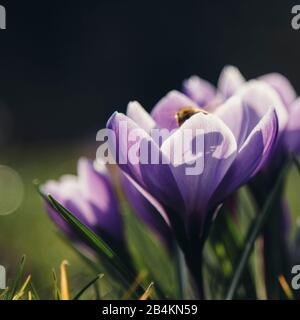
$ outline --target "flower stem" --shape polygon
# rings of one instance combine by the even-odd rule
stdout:
[[[193,252],[193,250],[188,253],[185,254],[185,258],[188,268],[189,268],[192,279],[192,284],[194,288],[196,295],[198,299],[203,300],[205,299],[204,285],[203,281],[202,264],[202,248],[201,251],[197,250],[197,253]]]

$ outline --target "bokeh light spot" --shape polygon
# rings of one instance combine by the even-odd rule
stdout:
[[[10,214],[14,212],[18,209],[22,202],[24,193],[24,187],[21,178],[17,172],[11,168],[0,164],[0,215],[6,215]]]

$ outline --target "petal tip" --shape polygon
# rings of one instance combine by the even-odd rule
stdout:
[[[111,129],[113,124],[116,119],[120,114],[118,111],[115,111],[110,117],[107,122],[106,125],[106,127]]]
[[[134,101],[130,101],[127,106],[127,110],[126,113],[127,115],[134,111],[136,108],[140,108],[142,107],[140,103],[136,100],[132,100]]]

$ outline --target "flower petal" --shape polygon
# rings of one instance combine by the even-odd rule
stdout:
[[[97,171],[94,167],[93,162],[85,158],[81,158],[78,162],[78,173],[79,181],[81,186],[82,194],[85,198],[97,205],[101,210],[105,211],[109,211],[114,205],[116,201],[111,182],[105,165],[103,165],[101,172],[98,165]]]
[[[284,131],[288,120],[288,115],[287,111],[280,98],[278,94],[271,86],[266,83],[262,81],[256,80],[249,81],[238,90],[236,94],[241,98],[243,102],[251,108],[255,113],[253,118],[254,122],[252,125],[253,129],[257,123],[257,119],[261,119],[265,114],[269,107],[275,108],[278,119],[279,131],[280,133]]]
[[[151,113],[153,118],[160,128],[165,128],[171,130],[178,128],[178,124],[176,119],[176,115],[177,111],[183,108],[188,107],[193,107],[197,108],[198,106],[196,103],[185,95],[179,92],[174,90],[169,93],[157,103]]]
[[[283,105],[278,100],[272,98],[272,97],[265,88],[266,85],[261,82],[255,81],[251,81],[244,85],[237,93],[216,109],[215,114],[219,116],[232,131],[236,139],[239,150],[251,132],[257,125],[269,110],[270,106],[277,104]],[[270,87],[271,93],[273,90]]]
[[[64,193],[63,195],[64,190],[65,189],[61,188],[61,184],[55,181],[51,180],[42,186],[42,190],[45,195],[49,195],[49,194],[55,198],[58,202],[65,206],[66,205],[65,200]],[[71,229],[63,218],[59,216],[54,208],[48,203],[46,203],[45,206],[48,213],[50,217],[61,230],[65,233],[70,236],[73,234],[71,230]],[[74,178],[76,178],[75,175]]]
[[[238,148],[238,150],[247,137],[249,133],[252,129],[250,124],[255,123],[254,119],[250,121],[251,114],[249,108],[246,104],[243,104],[242,100],[239,96],[234,96],[229,98],[226,102],[217,108],[214,114],[221,118],[225,124],[229,127],[233,134],[236,140]],[[253,112],[252,114],[253,118],[255,115]]]
[[[218,82],[218,88],[224,97],[226,99],[233,95],[243,84],[245,81],[245,79],[237,68],[233,66],[225,66],[221,72]]]
[[[115,131],[116,137],[116,146],[112,146],[112,148],[116,148],[115,152],[118,165],[125,173],[144,189],[148,192],[159,202],[164,206],[181,213],[184,205],[179,190],[171,172],[168,161],[160,151],[158,146],[147,133],[129,118],[123,114],[115,113],[108,122],[107,127]],[[132,150],[133,147],[137,156],[136,163],[131,162],[129,155]],[[128,128],[127,133],[123,133],[120,129],[124,122]],[[130,139],[130,135],[134,132],[140,137],[134,141]]]
[[[51,181],[42,186],[44,192],[50,194],[73,214],[83,223],[102,237],[111,242],[120,242],[124,241],[123,227],[121,218],[117,203],[117,199],[114,193],[111,182],[105,172],[102,173],[96,172],[91,161],[81,158],[78,163],[78,177],[74,176],[63,176],[59,182]],[[73,237],[73,233],[64,220],[49,206],[46,207],[51,217],[58,225],[64,231]]]
[[[289,120],[285,131],[284,140],[285,144],[290,151],[296,154],[300,154],[300,98],[299,98],[295,100],[295,101],[290,107],[290,111]]]
[[[199,228],[201,229],[206,212],[207,214],[210,199],[229,168],[235,157],[237,149],[235,138],[230,130],[217,116],[200,112],[194,115],[188,120],[172,135],[163,144],[161,149],[166,154],[170,154],[172,172],[185,202],[186,212],[194,222],[197,222]],[[194,171],[186,171],[193,166]],[[178,150],[180,143],[184,146]],[[177,161],[181,159],[184,161]]]
[[[155,128],[156,124],[155,122],[150,115],[137,101],[133,101],[128,104],[126,115],[142,128],[148,133],[149,133],[151,129]]]
[[[262,118],[250,134],[240,149],[235,159],[219,187],[214,198],[214,203],[219,203],[221,202],[239,187],[244,184],[259,171],[266,162],[276,144],[276,142],[278,131],[278,120],[274,108],[269,108],[269,110]]]
[[[77,177],[73,176],[63,176],[59,182],[51,181],[47,182],[42,188],[43,192],[47,194],[51,194],[54,198],[70,211],[79,219],[85,224],[92,228],[97,222],[97,217],[93,209],[89,203],[84,200],[78,181]],[[56,212],[50,205],[46,205],[51,217],[58,225],[62,229],[70,234],[70,229],[67,224]]]
[[[162,242],[168,249],[170,252],[172,249],[172,240],[171,229],[155,206],[142,194],[130,179],[123,174],[121,178],[123,189],[126,196],[135,212],[140,218],[143,221],[149,226]]]
[[[115,134],[115,141],[108,141],[108,145],[111,151],[115,158],[116,162],[119,166],[119,167],[136,181],[143,186],[143,181],[140,170],[140,165],[139,161],[135,163],[135,162],[129,160],[128,153],[129,150],[133,145],[138,144],[138,148],[141,142],[129,138],[130,132],[135,132],[139,135],[141,139],[146,139],[146,141],[150,141],[150,136],[142,129],[132,120],[128,117],[121,113],[115,112],[107,122],[107,128],[113,130]]]
[[[261,76],[259,79],[267,83],[271,86],[277,91],[286,107],[289,109],[289,105],[295,100],[297,96],[295,91],[293,87],[289,81],[286,77],[278,73],[271,73]]]
[[[207,81],[202,79],[197,76],[191,76],[191,77],[183,82],[183,92],[194,101],[202,108],[207,106],[213,101],[216,96],[216,90],[214,86]]]

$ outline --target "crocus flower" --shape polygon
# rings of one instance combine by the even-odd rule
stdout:
[[[282,134],[278,135],[279,143],[275,157],[280,159],[280,153],[282,157],[286,152],[290,151],[296,154],[300,154],[300,98],[297,98],[297,95],[293,87],[288,79],[279,73],[272,73],[261,76],[257,79],[261,81],[273,88],[281,99],[281,103],[285,110],[278,113],[279,122],[282,122],[281,130]],[[213,85],[197,76],[193,76],[183,82],[183,91],[201,107],[204,107],[209,109],[214,108],[229,97],[237,93],[245,84],[246,80],[237,68],[233,66],[227,66],[222,70],[216,89]]]
[[[252,193],[259,207],[263,207],[270,193],[277,181],[278,172],[281,168],[287,157],[289,152],[296,154],[300,154],[300,98],[298,98],[294,89],[288,79],[278,73],[271,73],[257,78],[270,92],[270,87],[273,91],[273,95],[278,101],[274,105],[277,111],[279,126],[279,132],[275,146],[269,160],[256,177],[249,185]],[[266,285],[268,296],[273,299],[279,297],[279,286],[276,279],[279,274],[283,274],[287,276],[289,272],[286,253],[287,241],[286,237],[278,236],[283,229],[283,223],[286,219],[287,214],[280,197],[278,197],[276,204],[273,204],[276,209],[265,228],[263,235],[264,236],[265,272]],[[216,89],[210,84],[210,90],[212,93],[205,95],[211,98],[208,100],[208,107],[216,105],[215,101],[219,103],[231,96],[239,93],[244,90],[252,82],[251,80],[248,84],[236,67],[228,66],[222,72]],[[208,85],[203,86],[204,80],[194,76],[184,82],[183,89],[189,96],[199,103],[197,99],[199,95],[199,91],[203,92],[207,91]],[[264,95],[249,94],[247,100],[257,101],[266,99]],[[276,254],[272,254],[272,249],[275,245],[278,249]]]
[[[116,157],[117,162],[125,174],[137,185],[139,190],[151,201],[155,199],[154,205],[158,202],[161,206],[161,211],[171,225],[179,243],[185,254],[187,263],[195,279],[199,276],[201,249],[206,231],[206,227],[217,207],[226,197],[247,181],[263,166],[271,152],[277,137],[278,129],[278,122],[274,103],[278,102],[271,89],[264,95],[265,86],[259,82],[254,82],[237,96],[232,97],[222,104],[218,106],[214,112],[210,113],[200,108],[196,102],[185,95],[176,91],[172,91],[157,104],[150,115],[142,107],[138,102],[129,103],[127,114],[114,113],[107,123],[107,127],[115,133],[116,143],[111,145],[112,152]],[[145,145],[163,159],[159,164],[152,164],[150,159],[132,164],[128,158],[128,150],[134,145],[130,137],[132,131],[140,131],[139,147],[136,154],[140,155],[145,149]],[[198,153],[196,157],[202,157],[204,166],[202,173],[195,175],[187,175],[186,170],[195,159],[193,142],[197,137],[197,129],[201,129],[204,145],[203,153]],[[186,129],[193,131],[193,136],[188,146],[190,153],[183,147],[182,152],[191,155],[186,161],[179,164],[175,162],[173,156],[176,151],[176,144],[183,140],[184,133]],[[159,144],[151,138],[151,134],[153,128],[173,130]],[[252,101],[250,92],[264,96],[265,99]],[[128,130],[127,135],[121,134],[120,128],[126,122]],[[120,159],[129,161],[119,161]]]
[[[117,248],[123,251],[125,250],[125,239],[121,215],[119,210],[117,197],[116,197],[108,171],[105,166],[96,170],[93,165],[92,161],[83,158],[78,161],[78,176],[70,175],[66,175],[61,177],[60,181],[49,181],[42,187],[42,191],[46,194],[50,194],[67,209],[73,214],[84,224],[97,234],[98,234],[114,248]],[[57,213],[49,204],[45,205],[50,216],[60,229],[77,244],[81,246],[82,242],[67,223]]]
[[[96,169],[92,161],[83,158],[78,161],[78,176],[68,175],[64,176],[58,181],[49,181],[41,188],[45,194],[50,194],[59,202],[73,214],[84,224],[97,234],[99,235],[119,253],[126,252],[126,242],[121,214],[116,193],[114,189],[112,178],[107,167],[97,163]],[[133,206],[139,216],[154,232],[167,247],[171,250],[171,236],[169,228],[153,206],[139,193],[128,179],[124,177],[123,182],[123,186],[127,196],[134,205]],[[66,234],[83,249],[84,249],[80,240],[65,221],[61,218],[51,206],[47,204],[47,209],[51,217],[58,226]]]

